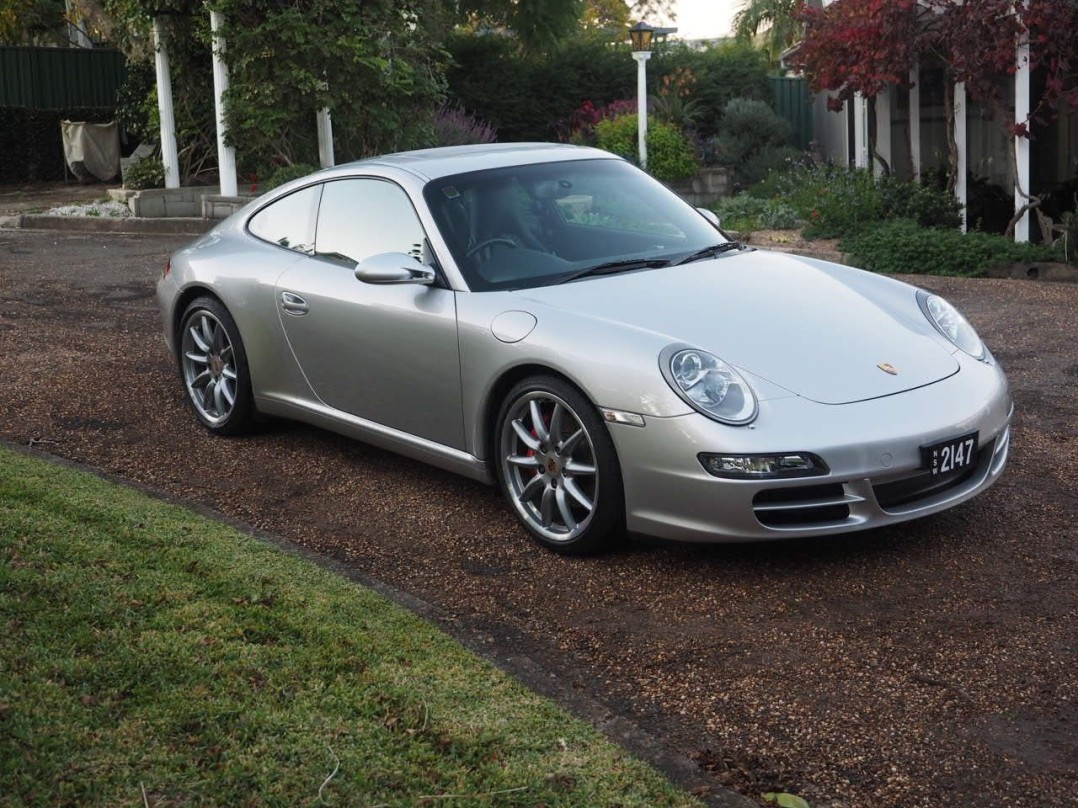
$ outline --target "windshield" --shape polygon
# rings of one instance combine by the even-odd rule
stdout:
[[[621,160],[597,159],[524,165],[462,174],[431,181],[423,192],[439,228],[469,286],[474,291],[529,288],[588,276],[589,269],[628,271],[670,264],[727,239],[694,209],[650,176]]]

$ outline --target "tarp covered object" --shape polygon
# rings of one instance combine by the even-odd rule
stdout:
[[[116,122],[102,124],[66,121],[61,121],[65,159],[72,173],[80,179],[88,179],[94,177],[102,181],[112,180],[120,171],[120,147],[118,127]]]

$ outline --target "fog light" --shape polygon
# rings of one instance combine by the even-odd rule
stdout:
[[[765,479],[807,477],[827,474],[829,470],[825,463],[817,456],[809,453],[787,453],[764,455],[742,455],[710,454],[699,454],[700,461],[708,473],[718,477],[738,479]]]

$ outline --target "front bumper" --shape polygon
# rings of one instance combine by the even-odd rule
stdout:
[[[761,540],[842,533],[906,521],[947,509],[976,496],[999,478],[1008,456],[1013,408],[1004,375],[998,368],[962,357],[962,371],[941,382],[891,396],[845,405],[821,405],[796,396],[761,402],[760,415],[751,427],[727,427],[698,414],[666,418],[648,417],[644,428],[620,424],[609,425],[624,473],[628,531],[677,541],[706,542]],[[790,479],[752,480],[719,479],[707,473],[697,458],[700,452],[746,453],[810,452],[824,459],[830,471],[827,475]],[[958,473],[934,478],[923,468],[920,447],[977,430],[980,435],[977,464]]]

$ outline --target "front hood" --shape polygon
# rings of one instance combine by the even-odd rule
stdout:
[[[708,351],[737,366],[801,396],[823,404],[841,404],[885,396],[933,383],[958,372],[958,360],[933,336],[927,323],[889,310],[846,285],[836,275],[797,257],[765,252],[745,252],[677,267],[596,278],[517,292],[521,299],[572,312],[597,320],[620,323],[664,335],[671,343],[680,342]],[[909,304],[916,313],[915,291],[910,287]],[[898,374],[886,373],[879,365],[890,365]]]

